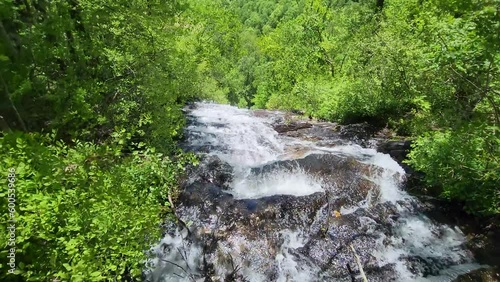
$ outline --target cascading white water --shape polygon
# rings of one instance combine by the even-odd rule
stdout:
[[[251,111],[237,108],[226,105],[212,104],[199,104],[197,108],[190,113],[198,122],[187,127],[190,138],[188,144],[198,146],[209,145],[219,149],[210,152],[235,167],[236,173],[231,193],[237,198],[256,198],[280,194],[286,194],[298,196],[311,194],[322,190],[320,184],[310,176],[298,170],[294,174],[278,171],[271,175],[261,176],[252,176],[249,172],[250,168],[278,160],[284,153],[285,144],[276,131],[269,125],[269,121],[253,116]]]
[[[236,167],[245,167],[257,165],[275,160],[279,155],[283,153],[283,145],[280,141],[277,132],[275,131],[261,119],[252,116],[250,111],[236,108],[227,105],[209,104],[198,104],[197,108],[190,112],[190,115],[196,119],[196,123],[187,127],[188,135],[188,143],[195,146],[207,145],[214,146],[219,149],[210,153],[215,154],[223,160]]]
[[[363,163],[374,167],[377,172],[365,178],[379,187],[380,192],[375,200],[366,199],[356,204],[343,206],[340,210],[341,215],[353,214],[360,208],[367,208],[378,203],[391,202],[398,210],[400,215],[390,235],[375,231],[375,221],[368,217],[358,216],[359,224],[378,237],[377,244],[371,255],[376,258],[379,267],[393,264],[397,275],[396,281],[450,281],[457,275],[479,267],[464,248],[459,248],[466,240],[460,230],[434,223],[424,215],[408,211],[408,206],[418,201],[401,189],[401,184],[405,173],[401,166],[387,155],[355,145],[328,147],[318,146],[315,142],[280,136],[271,126],[272,120],[255,116],[252,111],[240,109],[225,105],[198,103],[189,114],[193,120],[187,128],[187,145],[193,148],[208,148],[208,153],[218,157],[232,166],[234,170],[234,178],[228,191],[237,199],[255,199],[275,195],[304,196],[326,191],[324,180],[309,174],[300,168],[289,170],[279,168],[263,174],[250,173],[252,168],[282,160],[292,158],[286,148],[301,146],[305,153],[300,156],[317,153],[351,157]],[[332,281],[321,278],[320,269],[306,260],[299,260],[293,251],[303,247],[308,238],[307,230],[285,230],[275,230],[284,239],[273,256],[279,274],[272,281]],[[249,281],[269,281],[264,274],[266,261],[259,258],[258,242],[251,242],[242,235],[228,236],[227,242],[219,242],[219,249],[229,254],[242,266],[240,270]],[[199,247],[194,245],[182,256],[174,255],[176,248],[185,247],[179,237],[167,236],[162,243],[174,246],[171,255],[161,255],[156,248],[158,258],[152,264],[160,268],[187,272],[186,259],[192,264],[200,263],[194,258],[201,253]],[[423,278],[412,272],[403,258],[408,256],[445,262],[453,267],[445,267],[436,275]],[[189,279],[168,274],[162,274],[158,281],[193,281]],[[200,211],[196,208],[189,208],[191,219],[195,220]],[[162,263],[161,258],[166,256],[168,263]],[[368,197],[376,197],[369,192]],[[321,209],[318,214],[325,212]],[[220,277],[224,273],[217,273]]]

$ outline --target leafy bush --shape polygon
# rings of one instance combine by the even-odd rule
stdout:
[[[472,124],[455,131],[438,131],[426,134],[417,139],[409,156],[409,164],[426,175],[425,179],[428,185],[438,186],[442,187],[442,196],[448,199],[458,200],[464,202],[466,208],[469,212],[486,215],[500,213],[500,140],[497,127],[480,124]]]
[[[145,252],[160,235],[159,226],[168,210],[167,194],[175,188],[178,176],[183,171],[184,163],[191,160],[188,156],[180,156],[176,159],[168,158],[141,144],[135,144],[137,149],[126,157],[122,156],[122,146],[105,144],[101,145],[76,141],[71,147],[46,135],[28,134],[8,134],[0,139],[0,153],[3,157],[0,163],[1,179],[0,205],[7,208],[7,173],[12,167],[15,171],[16,225],[16,273],[27,281],[50,281],[57,278],[63,281],[103,281],[139,278],[144,265]],[[0,244],[6,247],[8,210],[4,207],[1,212]],[[2,270],[0,276],[2,280],[7,278],[7,248],[2,248],[0,261]],[[121,134],[114,134],[116,143],[121,143]]]

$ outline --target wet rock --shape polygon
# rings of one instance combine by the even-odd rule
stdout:
[[[484,229],[477,232],[469,234],[469,240],[467,244],[468,248],[471,250],[475,257],[478,261],[486,264],[500,266],[500,242],[499,244],[500,233],[497,229],[495,231]]]
[[[340,128],[340,136],[347,139],[354,140],[367,140],[374,136],[375,131],[376,133],[376,128],[371,125],[367,123],[360,123],[356,124],[351,124],[345,125]]]
[[[276,124],[274,127],[275,130],[279,133],[283,133],[292,131],[296,131],[300,129],[310,128],[313,126],[309,123],[305,122],[290,122],[292,123],[284,124]]]
[[[210,183],[194,182],[186,187],[179,196],[179,200],[183,205],[192,206],[199,206],[215,211],[217,207],[223,205],[228,204],[232,204],[233,195],[223,191],[221,187],[215,185]],[[205,212],[209,212],[207,209]]]
[[[380,192],[377,185],[368,179],[377,175],[380,171],[373,166],[362,163],[351,157],[346,157],[329,154],[311,154],[303,158],[292,160],[279,161],[257,168],[252,169],[252,173],[259,174],[273,173],[277,170],[285,170],[292,171],[299,170],[313,176],[318,179],[322,179],[322,186],[332,195],[334,195],[336,204],[339,208],[345,205],[353,205],[367,199],[368,193],[372,193],[371,200],[376,200]]]
[[[390,154],[390,152],[397,150],[407,151],[411,149],[411,147],[412,141],[410,140],[382,140],[378,145],[379,152]]]
[[[204,183],[210,183],[223,188],[228,189],[233,178],[233,168],[227,163],[221,160],[218,156],[206,155],[201,157],[200,164],[196,167],[191,169],[190,175],[191,177],[191,183],[196,181]]]
[[[395,160],[408,172],[412,172],[411,168],[407,165],[403,163],[410,151],[412,142],[411,140],[392,141],[388,140],[380,140],[377,145],[377,151],[383,153],[388,154]]]
[[[366,147],[371,147],[370,139],[373,135],[374,130],[367,124],[362,124],[340,125],[335,123],[321,122],[294,122],[290,124],[279,123],[274,125],[276,131],[283,135],[310,141],[317,141],[318,145],[331,147],[334,146],[352,144],[357,144]]]
[[[356,219],[360,221],[360,229],[367,233],[372,233],[376,231],[384,232],[384,234],[391,235],[392,231],[391,229],[396,223],[400,216],[397,207],[393,204],[389,202],[379,203],[375,205],[365,209],[359,209],[354,212],[353,215]]]
[[[323,140],[338,141],[340,140],[339,131],[341,127],[341,126],[335,123],[317,123],[307,130],[302,131],[298,131],[304,134],[302,135],[311,138],[309,139]]]
[[[480,269],[474,270],[466,274],[461,275],[454,280],[452,281],[455,282],[496,282],[500,281],[500,269],[496,268],[482,268]]]
[[[461,205],[457,203],[431,197],[420,197],[421,202],[420,209],[422,212],[434,220],[440,223],[459,227],[465,234],[468,237],[467,246],[479,263],[493,266],[500,267],[500,216],[488,217],[476,217],[466,213]]]
[[[419,256],[410,256],[402,259],[406,260],[406,265],[409,270],[414,274],[420,276],[426,277],[431,275],[432,276],[439,275],[439,272],[443,267],[440,262],[435,260],[431,258],[423,258]]]
[[[395,267],[394,264],[385,264],[387,265],[372,267],[374,268],[368,267],[364,269],[364,270],[367,276],[370,277],[370,281],[379,281],[383,282],[390,281],[398,281],[400,278],[396,272],[394,270]],[[360,281],[362,280],[357,280]]]
[[[297,197],[289,195],[278,195],[253,199],[234,199],[232,195],[224,191],[219,187],[195,182],[187,187],[178,198],[183,205],[179,208],[179,213],[189,216],[190,211],[189,207],[196,207],[200,208],[199,220],[209,222],[211,217],[217,217],[221,226],[211,226],[211,228],[221,228],[222,224],[229,228],[235,221],[239,223],[238,231],[250,238],[256,236],[255,229],[271,230],[274,228],[294,228],[307,226],[311,224],[318,209],[326,203],[326,199],[324,193],[317,193],[310,195],[301,197]]]

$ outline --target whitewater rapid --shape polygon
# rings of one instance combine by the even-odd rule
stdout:
[[[353,236],[365,235],[368,241],[354,241],[366,266],[368,281],[452,281],[458,275],[479,267],[465,247],[466,238],[458,228],[436,223],[418,211],[419,201],[403,190],[405,170],[388,155],[379,153],[373,148],[364,148],[358,145],[343,142],[336,146],[322,146],[315,140],[282,136],[273,129],[273,124],[283,117],[283,113],[273,112],[263,115],[255,112],[226,105],[198,103],[187,111],[189,118],[184,146],[187,150],[218,158],[232,168],[232,181],[219,192],[237,203],[257,202],[282,195],[300,198],[318,195],[336,200],[344,196],[343,205],[334,208],[339,219],[329,217],[332,212],[329,204],[325,204],[316,210],[310,223],[298,225],[292,229],[293,224],[275,224],[275,229],[265,234],[276,234],[276,242],[263,235],[257,239],[241,231],[220,227],[231,223],[220,223],[218,214],[223,212],[224,207],[216,207],[220,211],[205,215],[202,208],[180,202],[180,213],[193,229],[210,229],[212,233],[225,232],[217,241],[217,252],[230,255],[232,265],[237,263],[237,269],[247,281],[350,281],[351,277],[339,273],[334,267],[344,268],[344,265],[333,266],[323,263],[319,266],[322,258],[316,257],[314,248],[327,248],[335,245],[335,236],[344,232],[353,232]],[[211,279],[215,281],[227,281],[228,271],[224,268],[229,263],[215,255],[204,254],[203,244],[195,239],[187,240],[186,231],[177,231],[166,235],[152,250],[154,257],[149,263],[149,279],[153,281],[204,281],[207,257],[215,264]],[[358,163],[360,168],[359,179],[375,187],[357,201],[350,201],[348,186],[335,183],[335,178],[312,173],[299,162],[295,165],[293,161],[319,155],[328,155]],[[387,224],[383,224],[369,214],[380,210],[381,205],[395,210]],[[323,249],[320,254],[336,255],[333,261],[353,263],[353,254],[346,248],[339,255]],[[323,247],[317,242],[319,226],[329,235]],[[342,217],[356,222],[348,231],[341,221]],[[274,251],[263,253],[270,245]],[[275,163],[292,165],[284,166]]]

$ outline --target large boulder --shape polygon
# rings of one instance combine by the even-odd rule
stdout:
[[[496,268],[481,268],[459,276],[452,282],[496,282],[500,281],[500,269]]]
[[[300,129],[310,128],[313,126],[309,123],[305,122],[292,122],[290,123],[278,124],[274,125],[274,129],[279,133],[284,133],[292,131],[296,131]]]
[[[394,159],[399,162],[402,162],[407,156],[411,148],[412,141],[410,140],[403,140],[399,141],[382,141],[378,144],[378,148],[377,148],[379,152],[388,154]]]
[[[213,184],[219,187],[229,188],[231,182],[233,178],[233,168],[227,163],[223,161],[218,157],[213,155],[202,155],[199,165],[194,167],[191,167],[188,172],[189,177],[187,183],[200,182],[200,183]]]

